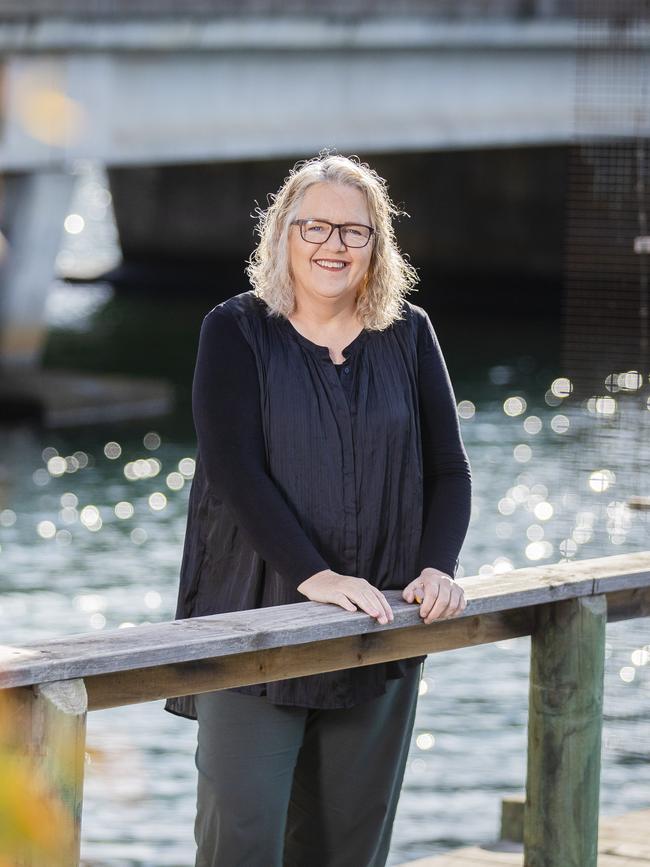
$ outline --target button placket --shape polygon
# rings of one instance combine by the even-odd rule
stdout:
[[[327,352],[326,369],[328,378],[332,385],[335,398],[334,402],[342,440],[343,473],[344,535],[344,558],[351,575],[358,571],[358,552],[357,548],[358,534],[358,511],[356,499],[356,471],[354,463],[354,443],[352,423],[354,412],[350,387],[351,377],[344,385]]]
[[[334,367],[328,347],[317,344],[300,334],[288,319],[283,319],[285,325],[294,338],[305,348],[320,359],[326,376],[331,386],[334,405],[343,445],[342,451],[343,475],[343,514],[344,526],[342,555],[350,574],[356,574],[359,568],[358,533],[358,509],[356,495],[356,476],[353,428],[353,420],[356,416],[352,386],[353,381],[352,370],[348,355],[353,355],[358,362],[357,354],[370,334],[364,329],[343,351],[349,372],[341,377]]]

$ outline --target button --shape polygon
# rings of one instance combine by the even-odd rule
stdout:
[[[349,374],[350,370],[349,366],[347,366],[343,368],[343,372],[346,374]]]

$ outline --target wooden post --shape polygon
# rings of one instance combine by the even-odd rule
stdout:
[[[524,867],[597,867],[598,817],[599,803],[605,631],[607,616],[607,601],[604,595],[564,600],[541,606],[537,611],[532,635],[528,735],[528,761],[524,826]]]
[[[523,793],[502,798],[501,804],[500,840],[520,843],[523,842],[523,830],[524,818],[525,796]]]
[[[38,776],[48,794],[55,802],[57,809],[52,815],[61,817],[60,827],[55,828],[57,840],[56,851],[47,853],[47,867],[79,867],[87,705],[87,696],[83,679],[71,679],[11,691],[14,702],[18,736],[17,743],[20,751],[29,762],[30,772]],[[33,843],[26,842],[24,851],[17,862],[17,867],[43,867],[43,852],[35,849]]]

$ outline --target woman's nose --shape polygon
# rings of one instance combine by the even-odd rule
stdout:
[[[327,249],[335,250],[338,252],[344,251],[347,249],[342,241],[341,232],[342,231],[340,227],[334,228],[330,236],[323,246]]]

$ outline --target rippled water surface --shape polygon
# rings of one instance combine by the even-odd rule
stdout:
[[[0,431],[0,628],[4,644],[173,619],[195,445],[188,400],[198,326],[210,301],[114,297],[109,289],[57,286],[51,300],[52,333],[46,359],[48,365],[165,376],[178,388],[177,410],[168,418],[93,428],[40,431],[27,427]],[[588,423],[570,417],[548,389],[558,376],[558,343],[552,322],[437,316],[428,305],[452,374],[474,480],[474,510],[461,560],[461,576],[558,561],[565,554],[582,558],[649,548],[647,516],[626,508],[626,498],[648,483],[647,464],[637,448],[626,456],[620,447],[627,425],[634,441],[650,413],[628,413],[603,446],[590,437]],[[525,780],[529,639],[518,639],[428,656],[405,781],[394,831],[390,865],[459,846],[490,841],[497,836],[501,797],[523,790]],[[162,701],[90,713],[88,720],[89,761],[85,773],[82,856],[88,866],[189,867],[193,864],[196,723],[164,713]],[[602,793],[603,814],[650,806],[650,680],[648,619],[638,619],[608,626]]]

